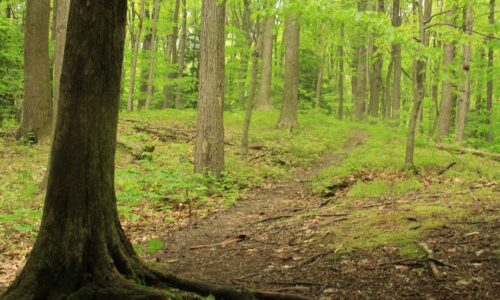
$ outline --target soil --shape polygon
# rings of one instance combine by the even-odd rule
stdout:
[[[309,182],[319,169],[343,158],[339,155],[329,157],[308,169],[297,170],[293,178],[273,183],[266,188],[256,189],[232,208],[211,214],[184,227],[169,230],[164,238],[166,244],[164,249],[153,256],[156,261],[168,265],[169,271],[186,278],[259,290],[295,294],[317,299],[500,299],[500,264],[498,252],[500,244],[500,220],[467,224],[452,224],[434,229],[420,238],[433,253],[430,259],[408,259],[401,257],[397,248],[390,245],[368,250],[357,250],[342,254],[339,249],[330,249],[322,237],[310,238],[317,224],[326,220],[333,226],[345,218],[342,213],[325,215],[307,215],[325,204],[324,199],[309,190]],[[364,142],[365,135],[356,129],[344,146],[344,150],[349,150]],[[433,264],[437,269],[437,275],[430,270]]]

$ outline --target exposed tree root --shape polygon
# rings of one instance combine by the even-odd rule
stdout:
[[[170,287],[178,288],[182,290],[195,292],[201,295],[212,295],[219,299],[231,300],[260,299],[273,299],[296,300],[310,299],[303,296],[279,293],[262,291],[252,291],[242,288],[238,288],[227,286],[221,286],[180,278],[172,274],[165,273],[159,270],[152,269],[152,271],[160,283],[166,284]]]

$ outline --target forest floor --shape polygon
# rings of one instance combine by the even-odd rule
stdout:
[[[425,255],[410,257],[402,255],[395,245],[382,245],[373,249],[360,249],[345,253],[342,244],[332,247],[329,241],[336,238],[332,229],[336,224],[357,218],[364,218],[362,210],[384,216],[394,213],[406,217],[410,224],[407,230],[416,230],[420,221],[399,204],[408,202],[407,195],[398,199],[360,199],[355,213],[336,204],[343,200],[336,197],[326,199],[311,192],[309,183],[322,167],[334,163],[341,163],[342,155],[329,155],[311,167],[297,170],[294,178],[275,182],[264,188],[256,189],[230,209],[211,214],[185,227],[170,230],[164,237],[166,248],[154,255],[155,262],[168,263],[168,269],[181,276],[214,283],[245,287],[251,289],[298,294],[317,299],[498,299],[500,295],[500,267],[498,253],[500,223],[498,219],[490,222],[480,221],[458,221],[435,228],[420,238],[420,246]],[[366,135],[359,130],[353,130],[342,148],[345,153],[365,142]],[[498,212],[498,207],[485,207],[480,201],[468,208],[480,212],[486,210]],[[420,200],[422,205],[438,201],[442,195],[435,193]],[[390,224],[387,229],[390,235]]]
[[[243,115],[239,113],[226,114],[226,173],[222,182],[193,176],[191,155],[194,132],[194,112],[167,111],[158,113],[125,115],[120,118],[116,178],[118,205],[122,224],[138,253],[148,262],[187,278],[252,289],[296,294],[316,299],[500,299],[500,191],[498,186],[500,163],[496,160],[468,154],[461,155],[440,151],[424,137],[417,138],[416,163],[420,174],[412,175],[400,169],[404,145],[404,129],[392,128],[382,124],[359,124],[335,121],[331,116],[313,114],[300,116],[301,128],[292,134],[274,129],[277,112],[256,113],[249,156],[245,161],[239,154],[239,136]],[[22,267],[36,236],[43,206],[43,189],[40,185],[46,172],[47,147],[21,144],[13,140],[11,133],[0,131],[0,294]],[[149,146],[153,152],[140,153]]]

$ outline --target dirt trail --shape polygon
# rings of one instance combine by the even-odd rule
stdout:
[[[429,247],[438,250],[438,257],[444,258],[449,265],[439,265],[441,278],[436,278],[430,270],[428,261],[402,257],[397,247],[389,245],[373,249],[357,250],[342,254],[328,241],[335,237],[321,230],[325,225],[330,228],[352,217],[349,211],[340,211],[333,205],[324,205],[326,200],[309,192],[310,180],[324,167],[341,162],[352,149],[364,143],[366,136],[360,129],[354,129],[340,151],[326,156],[311,168],[297,170],[293,179],[284,180],[271,184],[268,188],[255,190],[233,207],[210,215],[187,226],[167,232],[165,239],[165,248],[154,255],[153,259],[168,266],[169,271],[186,278],[267,291],[296,294],[316,299],[500,299],[500,262],[495,251],[500,245],[498,231],[500,220],[496,219],[490,222],[475,222],[459,227],[441,226],[428,231],[420,240],[426,241]],[[385,211],[399,211],[398,206],[379,207]],[[436,194],[433,201],[443,201],[443,195]],[[477,211],[496,207],[485,207],[483,202]]]
[[[293,178],[271,184],[269,188],[256,190],[230,209],[210,215],[184,228],[173,230],[166,235],[166,251],[157,254],[157,261],[169,263],[169,270],[181,276],[220,284],[241,285],[251,288],[263,288],[269,291],[280,291],[290,293],[297,293],[314,296],[327,287],[315,281],[317,276],[302,279],[299,286],[284,286],[276,285],[273,281],[287,281],[293,273],[301,273],[299,265],[316,256],[320,258],[325,250],[321,248],[301,248],[294,244],[295,231],[307,231],[310,224],[289,229],[279,223],[283,220],[300,217],[301,213],[320,206],[322,200],[314,197],[308,193],[309,182],[319,170],[336,160],[341,160],[344,154],[328,155],[311,168],[297,170]],[[366,136],[360,129],[353,129],[348,140],[343,144],[343,150],[348,151],[364,142]],[[258,281],[270,276],[271,280],[262,282]],[[287,277],[282,273],[286,271]]]

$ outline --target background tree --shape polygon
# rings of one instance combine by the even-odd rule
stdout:
[[[297,114],[299,90],[299,54],[300,32],[300,26],[298,17],[292,14],[286,17],[284,35],[285,61],[284,82],[283,103],[280,118],[277,127],[291,131],[298,126]]]
[[[202,21],[200,41],[200,60],[199,89],[197,123],[197,133],[194,158],[196,172],[209,172],[216,177],[220,176],[224,169],[224,130],[223,119],[224,97],[224,52],[225,32],[224,28],[225,22],[225,1],[211,0],[203,0],[202,15]]]
[[[35,142],[39,141],[46,142],[50,139],[52,120],[52,106],[51,95],[49,46],[50,0],[34,0],[27,2],[24,45],[24,99],[22,109],[21,123],[17,133],[18,138],[26,138]]]

